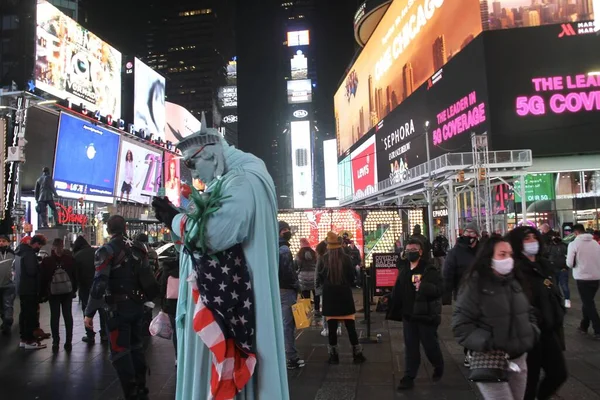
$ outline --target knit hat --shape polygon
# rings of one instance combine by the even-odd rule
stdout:
[[[4,234],[0,234],[0,239],[3,239],[9,242],[10,242],[10,239],[8,235]]]
[[[305,238],[301,238],[300,241],[300,247],[303,248],[310,248],[310,242]]]
[[[470,230],[474,231],[477,235],[478,236],[480,235],[480,231],[478,225],[474,222],[469,222],[464,228],[464,230]]]
[[[342,241],[340,237],[336,233],[329,231],[331,232],[328,232],[326,240],[327,244],[327,249],[338,249],[342,247]]]
[[[287,222],[283,221],[280,221],[278,222],[279,226],[279,231],[277,232],[281,233],[281,231],[286,229],[291,230],[290,226]]]

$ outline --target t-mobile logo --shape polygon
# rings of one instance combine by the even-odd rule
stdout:
[[[558,37],[561,38],[565,36],[572,36],[577,35],[577,34],[575,30],[571,24],[562,24],[561,27],[562,31],[559,33]]]

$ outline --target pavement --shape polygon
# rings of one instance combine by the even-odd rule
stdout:
[[[444,307],[443,319],[439,331],[446,368],[444,379],[438,383],[431,382],[432,367],[422,355],[423,362],[413,391],[399,393],[395,389],[403,373],[403,345],[401,323],[384,321],[382,314],[372,313],[371,338],[381,335],[380,343],[364,344],[364,353],[368,361],[362,365],[353,365],[351,350],[345,330],[340,338],[340,365],[332,366],[327,365],[327,339],[320,335],[319,321],[315,321],[311,327],[298,332],[297,347],[306,364],[304,368],[289,372],[291,400],[328,400],[449,399],[465,400],[481,398],[476,389],[466,378],[467,369],[462,366],[463,350],[456,344],[450,329],[451,307]],[[97,342],[93,347],[81,342],[84,332],[81,312],[76,298],[72,306],[75,319],[73,351],[69,354],[62,349],[54,356],[50,350],[51,340],[47,340],[48,349],[33,351],[19,350],[18,326],[14,326],[12,336],[0,336],[0,399],[15,400],[72,400],[79,399],[102,400],[116,399],[120,394],[120,388],[114,371],[108,359],[108,347]],[[566,355],[570,376],[555,398],[569,400],[600,399],[600,341],[595,341],[576,332],[579,321],[581,305],[572,281],[573,308],[568,312],[565,326],[567,349]],[[152,337],[147,354],[151,374],[148,379],[152,400],[173,400],[175,396],[175,380],[174,351],[171,341]],[[49,333],[49,306],[42,303],[40,326]],[[366,338],[366,325],[358,322],[359,336]],[[355,295],[358,310],[362,307],[361,296],[358,290]],[[357,322],[362,320],[362,314],[357,314]],[[596,301],[600,307],[600,295]],[[96,327],[100,323],[96,317]]]

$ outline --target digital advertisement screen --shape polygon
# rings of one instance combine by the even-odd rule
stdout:
[[[218,93],[218,100],[220,108],[237,108],[237,86],[227,86],[219,88]]]
[[[312,165],[311,137],[310,128],[310,121],[292,121],[291,126],[292,169],[293,183],[293,200],[294,208],[312,208],[313,204]]]
[[[336,139],[331,139],[329,140],[324,140],[323,143],[324,168],[325,184],[325,195],[326,199],[337,198],[338,194],[338,181],[337,158],[337,143]]]
[[[44,167],[52,167],[54,163],[54,151],[51,150],[56,148],[56,143],[60,113],[41,107],[30,107],[27,112],[27,122],[26,131],[27,141],[31,144],[26,147],[26,162],[20,165],[21,175],[19,180],[21,187],[22,195],[33,195],[36,183]]]
[[[167,198],[176,206],[180,206],[181,202],[181,175],[180,158],[176,155],[169,152],[164,152],[165,160],[164,172],[165,188],[165,193]]]
[[[368,133],[382,119],[411,95],[413,91],[440,69],[482,31],[480,1],[474,0],[455,1],[429,0],[395,0],[391,5],[348,73],[334,97],[336,131],[340,156],[362,137]]]
[[[293,80],[307,79],[308,75],[308,66],[307,58],[300,49],[292,58],[290,63],[291,65],[291,76]]]
[[[554,179],[554,174],[548,173],[542,174],[530,174],[525,176],[525,197],[527,202],[541,201],[546,200],[554,200],[555,196]],[[522,200],[521,195],[522,191],[521,190],[520,180],[516,177],[514,183],[515,200],[518,204]]]
[[[54,6],[43,0],[37,0],[37,23],[35,81],[36,87],[56,97],[69,100],[77,104],[83,103],[90,111],[99,111],[103,115],[111,115],[115,120],[121,116],[121,53],[62,13]]]
[[[293,31],[287,32],[287,38],[288,46],[290,47],[308,45],[310,44],[310,36],[308,30],[304,30],[300,31]]]
[[[344,201],[352,198],[353,194],[352,181],[352,165],[350,155],[349,155],[338,164],[338,182],[339,190],[338,194],[340,201]]]
[[[288,102],[289,104],[304,103],[308,103],[312,102],[312,84],[310,79],[304,79],[300,80],[287,80],[287,90]]]
[[[600,43],[600,37],[594,34],[562,35],[562,25],[549,25],[530,29],[522,29],[494,31],[486,33],[486,55],[489,77],[488,82],[491,104],[491,120],[493,124],[492,143],[494,150],[515,149],[531,149],[535,157],[597,152],[600,147],[600,71],[600,52],[590,50],[597,49]],[[522,55],[516,63],[505,58],[506,51]]]
[[[120,134],[96,125],[83,119],[77,118],[65,113],[61,113],[58,132],[53,175],[57,192],[61,197],[78,199],[82,197],[88,201],[104,202],[109,203],[113,201],[115,186],[115,177],[119,150]]]
[[[119,168],[116,191],[117,198],[122,201],[128,201],[143,204],[149,204],[154,196],[156,196],[161,186],[162,176],[162,152],[140,144],[129,139],[124,139],[121,144],[121,148],[119,158]]]
[[[360,199],[366,196],[373,194],[377,191],[377,155],[376,150],[375,137],[373,135],[355,150],[351,153],[352,177],[353,193],[355,199]]]
[[[487,0],[487,7],[489,18],[489,30],[518,28],[523,27],[533,27],[543,25],[565,23],[594,20],[593,0],[574,1],[534,2],[530,0],[507,0],[501,1]]]
[[[175,144],[183,138],[201,130],[201,122],[185,108],[179,105],[170,102],[166,102],[166,121],[167,125],[165,129],[165,140]]]
[[[137,130],[143,129],[146,133],[164,141],[165,139],[165,120],[166,116],[165,107],[165,78],[156,72],[151,68],[135,57],[134,64],[134,91],[135,95],[134,106],[134,125]]]

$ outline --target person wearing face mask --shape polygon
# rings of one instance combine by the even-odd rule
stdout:
[[[420,346],[421,344],[428,359],[434,367],[432,379],[435,382],[441,380],[444,370],[444,362],[439,343],[437,331],[441,320],[443,283],[440,271],[424,257],[422,241],[410,238],[405,247],[405,254],[406,262],[400,264],[400,271],[393,290],[386,319],[403,322],[403,331],[405,350],[405,373],[398,386],[398,390],[412,389],[420,366]]]
[[[9,237],[6,235],[0,235],[0,318],[2,318],[2,324],[0,327],[0,331],[4,334],[10,333],[13,322],[15,291],[15,287],[13,279],[12,267],[15,256],[13,250],[9,247],[10,241]]]
[[[475,222],[471,222],[465,226],[462,236],[458,237],[457,244],[448,253],[445,259],[443,267],[444,288],[443,305],[449,305],[452,303],[453,293],[455,299],[464,273],[471,265],[474,260],[478,249],[479,241],[479,228]]]
[[[527,352],[534,347],[539,331],[536,325],[533,310],[524,291],[525,279],[522,273],[514,267],[511,245],[500,236],[493,235],[486,241],[474,262],[466,272],[454,309],[452,320],[452,329],[457,342],[469,350],[470,357],[483,357],[487,355],[504,353],[509,362],[500,368],[486,370],[475,368],[476,364],[471,367],[470,378],[475,381],[484,399],[505,400],[519,400],[523,399],[527,383]],[[508,364],[513,367],[508,371]]]
[[[524,400],[545,400],[551,397],[568,378],[566,363],[563,352],[565,348],[563,326],[563,321],[565,312],[563,300],[549,262],[541,256],[541,233],[532,227],[522,226],[516,228],[509,233],[508,237],[514,252],[515,267],[519,269],[525,276],[526,286],[525,291],[534,309],[538,326],[541,332],[539,341],[533,349],[528,353],[527,361],[528,377]],[[540,381],[540,372],[543,368],[545,377]]]

